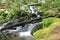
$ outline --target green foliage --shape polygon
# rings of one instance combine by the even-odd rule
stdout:
[[[60,0],[55,0],[54,5],[54,7],[58,8],[60,11]]]
[[[44,10],[44,15],[46,15],[46,16],[53,13],[52,10],[46,10],[45,12]]]
[[[45,3],[41,3],[41,6],[37,6],[35,9],[40,12],[41,11],[42,11],[44,15],[51,15],[49,14],[54,15],[56,15],[58,13],[57,10],[60,11],[60,0],[45,0]],[[58,14],[58,16],[59,16],[59,15]]]
[[[47,18],[43,20],[43,28],[47,27],[51,24],[58,21],[59,23],[60,19],[59,18],[49,17],[51,18]]]
[[[42,40],[40,39],[44,40],[46,39],[47,40],[48,38],[48,36],[53,29],[59,25],[60,25],[60,19],[58,18],[51,17],[49,18],[43,19],[42,23],[43,21],[43,28],[39,30],[34,33],[34,38],[35,36],[36,40]]]
[[[0,20],[4,19],[3,18],[3,16],[0,16]]]
[[[38,0],[6,0],[5,2],[5,6],[6,6],[8,7],[4,10],[0,10],[0,24],[4,23],[8,21],[17,19],[21,17],[25,17],[29,11],[29,10],[28,6],[25,11],[20,9],[20,6],[28,5],[33,4],[38,2]],[[56,15],[58,16],[54,16],[56,17],[60,16],[60,0],[45,0],[45,3],[41,3],[41,7],[40,5],[35,7],[35,11],[36,10],[40,12],[42,11],[45,16],[50,15]],[[46,38],[49,34],[56,26],[57,24],[60,24],[60,20],[59,18],[54,18],[50,17],[50,18],[43,19],[42,23],[43,21],[43,29],[39,30],[38,31],[34,33],[34,38],[35,36],[36,40],[40,40],[42,38]],[[1,2],[3,0],[0,0],[0,4]],[[58,15],[57,14],[58,12]],[[55,22],[56,22],[56,23],[55,24]],[[58,23],[58,22],[59,22],[59,23]]]
[[[60,22],[55,22],[51,24],[49,24],[51,25],[46,28],[41,29],[35,32],[34,35],[35,39],[38,40],[48,40],[48,37],[49,35],[54,29],[55,28],[59,25],[60,25]]]
[[[13,10],[11,9],[12,10],[8,9],[10,10],[5,10],[0,12],[0,20],[5,20],[0,22],[3,23],[6,21],[6,22],[12,20],[19,19],[17,18],[23,17],[27,15],[27,12],[22,10],[18,8],[14,9]]]
[[[41,7],[39,6],[37,6],[36,8],[35,6],[35,10],[40,11],[41,11]]]

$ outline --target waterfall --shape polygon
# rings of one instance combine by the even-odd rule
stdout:
[[[38,0],[38,3],[45,3],[45,0]]]
[[[34,12],[34,7],[36,6],[30,6],[30,9],[33,15]]]
[[[36,27],[36,25],[40,24],[40,22],[36,23],[33,23],[27,24],[24,26],[19,26],[15,28],[17,29],[8,29],[2,32],[12,34],[13,34],[17,36],[18,37],[17,40],[34,40],[34,38],[32,34],[33,31],[37,29],[38,30]],[[36,10],[34,10],[35,6],[31,6],[29,7],[32,15],[36,15],[37,17],[41,17],[40,16]],[[3,25],[3,27],[1,26],[0,30],[1,29],[6,25],[6,24],[10,25],[9,24],[9,22]],[[24,6],[20,8],[23,10],[25,10],[26,7]],[[30,19],[35,19],[33,17]],[[13,24],[17,23],[19,22],[16,22]],[[40,27],[39,26],[39,28],[40,28]],[[6,34],[6,35],[7,35],[8,34]],[[9,36],[8,35],[8,37],[9,37]]]
[[[21,6],[20,8],[21,10],[25,10],[26,8],[26,6]]]
[[[34,38],[31,34],[30,31],[26,31],[28,32],[22,32],[18,33],[19,38],[17,39],[22,40],[34,40]]]
[[[5,23],[0,25],[0,29],[4,28],[4,26],[8,23]]]
[[[27,30],[26,31],[22,31],[17,33],[19,37],[18,39],[21,40],[34,40],[34,38],[31,33],[33,30],[33,28],[35,28],[37,24],[38,24],[40,23],[38,23],[33,24],[27,24],[29,25],[25,27],[28,27],[26,28]],[[23,29],[22,28],[22,30],[23,30]],[[25,29],[24,28],[24,30],[25,30]]]
[[[40,21],[39,23],[35,23],[27,24],[23,27],[21,26],[15,28],[17,29],[10,29],[3,31],[5,35],[9,34],[12,35],[16,35],[17,39],[18,40],[34,40],[34,38],[31,33],[35,28],[37,24],[40,24]],[[4,24],[5,25],[8,23]],[[9,36],[8,35],[8,37],[9,37]]]
[[[37,17],[41,17],[40,16],[36,10],[34,10],[35,6],[30,6],[31,14],[33,14],[37,16]],[[31,19],[32,19],[32,18],[31,17]]]

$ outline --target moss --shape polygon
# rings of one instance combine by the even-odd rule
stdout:
[[[53,11],[50,10],[46,10],[48,11],[44,11],[44,15],[47,15]]]
[[[34,38],[35,36],[36,40],[41,40],[41,39],[45,40],[46,39],[47,40],[49,38],[47,38],[51,31],[59,24],[60,24],[60,22],[54,22],[56,23],[52,23],[49,27],[42,29],[39,30],[34,33]]]
[[[43,27],[47,27],[51,24],[55,22],[59,22],[60,20],[59,18],[50,17],[50,18],[43,19],[42,23],[43,21]]]
[[[36,40],[44,39],[48,38],[47,37],[50,33],[56,26],[56,25],[60,24],[60,19],[58,18],[51,17],[49,18],[43,19],[42,23],[43,21],[43,28],[39,30],[34,33],[33,32],[35,39],[36,37]]]
[[[0,16],[0,20],[4,19],[3,18],[3,16]]]

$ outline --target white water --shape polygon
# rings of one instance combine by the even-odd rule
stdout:
[[[5,23],[0,25],[0,29],[4,28],[4,26],[8,23]]]
[[[30,10],[31,14],[34,14],[38,16],[36,17],[40,17],[40,16],[36,10],[34,10],[35,6],[30,6],[30,8],[31,12]],[[31,17],[31,19],[32,19],[32,18]]]
[[[22,27],[22,26],[16,28],[16,30],[5,30],[5,33],[9,33],[12,34],[17,35],[18,39],[17,37],[17,40],[34,40],[34,38],[31,33],[36,26],[37,24],[41,24],[39,23],[35,23],[33,24],[28,24],[24,26],[26,27]]]
[[[20,31],[22,27],[21,25],[19,28],[18,26],[15,30],[9,29],[10,30],[5,30],[5,32],[10,33],[16,34],[15,33]]]
[[[30,9],[33,15],[34,12],[34,6],[30,6]]]
[[[45,0],[38,0],[38,3],[45,3]]]
[[[10,30],[6,30],[3,32],[11,33],[12,35],[12,33],[18,36],[17,40],[34,40],[34,38],[31,33],[33,30],[34,28],[35,30],[36,25],[41,23],[37,23],[31,24],[33,23],[29,24],[28,24],[23,27],[21,26],[17,27],[15,30],[9,29]],[[34,11],[34,6],[30,6],[30,9],[32,13],[30,14],[36,14],[38,18],[39,17],[41,16],[37,14],[39,13],[36,11]],[[25,7],[22,7],[22,10],[25,10]],[[33,19],[32,17],[31,19]],[[5,23],[5,25],[6,25],[6,24]],[[4,26],[3,25],[3,27],[4,27]],[[0,29],[1,29],[1,28],[0,27]]]
[[[18,36],[18,40],[34,40],[34,38],[31,33],[33,30],[34,28],[35,30],[36,25],[40,23],[35,23],[33,24],[28,24],[24,26],[26,27],[23,27],[21,31],[16,33]],[[39,13],[36,11],[34,11],[34,6],[30,6],[30,11],[31,9],[32,14],[36,14],[38,18],[39,17],[41,16],[37,14]],[[31,19],[33,19],[32,17]]]
[[[18,35],[20,40],[34,40],[34,38],[31,33],[33,28],[35,28],[36,25],[40,23],[36,23],[34,24],[28,24],[28,26],[26,27],[28,27],[27,31],[22,32],[18,32],[17,35]]]
[[[21,10],[25,10],[26,8],[26,6],[21,6],[20,8]]]
[[[19,38],[17,39],[22,40],[34,40],[34,38],[31,34],[30,31],[26,31],[28,32],[22,32],[18,33]]]

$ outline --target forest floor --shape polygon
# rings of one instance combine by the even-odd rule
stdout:
[[[51,33],[49,37],[50,37],[51,40],[60,40],[60,26],[57,26]]]
[[[53,30],[52,31],[47,37],[48,38],[43,38],[39,40],[60,40],[60,26],[58,26]]]

